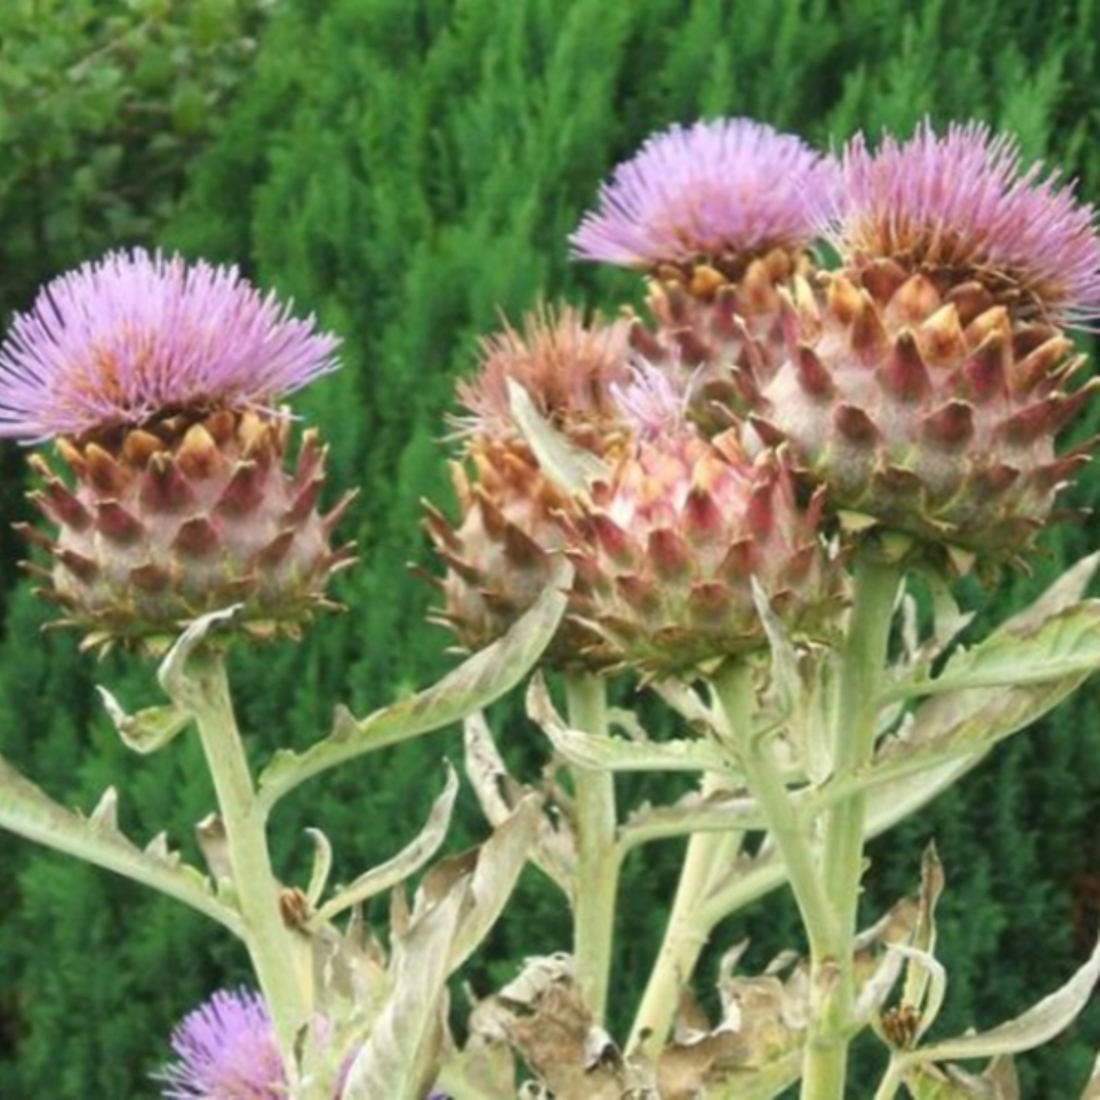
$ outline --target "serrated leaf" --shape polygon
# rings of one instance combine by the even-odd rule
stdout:
[[[174,704],[145,708],[133,714],[127,713],[112,693],[102,686],[97,686],[97,690],[121,740],[130,749],[144,755],[151,754],[171,742],[185,728],[191,719],[190,713]]]
[[[975,647],[955,654],[936,678],[899,683],[889,690],[888,697],[895,698],[1006,686],[1019,687],[1045,683],[1072,675],[1087,675],[1100,668],[1100,601],[1088,600],[1058,611],[1038,624],[1011,630],[1003,628]]]
[[[349,1100],[373,1100],[377,1097],[409,1097],[421,1095],[434,1080],[442,1053],[447,979],[482,941],[503,908],[514,887],[535,834],[537,802],[529,798],[480,848],[435,867],[420,886],[408,930],[395,937],[392,993],[349,1072],[345,1095]]]
[[[207,881],[196,869],[186,865],[174,866],[155,853],[144,852],[118,831],[115,815],[115,799],[110,791],[89,820],[59,805],[0,757],[0,827],[32,841],[107,869],[173,897],[217,921],[238,937],[244,934],[238,913],[216,898]]]
[[[998,627],[997,632],[1027,633],[1052,616],[1068,609],[1082,599],[1100,568],[1100,550],[1082,559],[1076,563],[1054,582],[1029,606],[1011,617]]]
[[[545,732],[558,752],[570,763],[594,770],[626,772],[664,771],[713,772],[740,775],[731,765],[728,755],[710,741],[681,739],[658,742],[645,742],[589,733],[568,727],[554,708],[544,681],[537,677],[529,687],[527,703],[529,715]]]
[[[907,993],[903,1003],[920,1011],[920,1024],[915,1038],[919,1038],[935,1020],[941,1009],[946,994],[947,974],[942,964],[928,951],[900,944],[890,945],[890,951],[908,960],[907,987],[911,978],[919,985],[920,999],[911,999]]]
[[[481,712],[477,712],[466,720],[464,727],[466,770],[482,810],[491,825],[500,825],[509,817],[529,789],[519,784],[508,772]],[[540,814],[537,839],[530,856],[532,862],[558,886],[569,899],[574,897],[576,886],[576,843],[569,823],[561,814],[553,819],[544,807]]]
[[[951,1065],[943,1067],[923,1066],[907,1075],[905,1080],[906,1086],[915,1100],[1020,1100],[1018,1081],[1012,1058],[996,1058],[980,1076],[972,1074],[957,1066]]]
[[[117,789],[111,786],[104,791],[88,818],[88,823],[101,833],[119,833],[117,813],[119,800]]]
[[[447,981],[452,948],[462,914],[471,902],[468,893],[460,889],[452,891],[418,919],[395,943],[393,966],[393,989],[368,1038],[350,1066],[344,1090],[345,1100],[373,1100],[381,1097],[406,1098],[422,1095],[431,1084],[442,1045]]]
[[[974,1033],[936,1042],[898,1057],[898,1064],[907,1067],[929,1062],[943,1062],[1010,1055],[1024,1052],[1046,1043],[1068,1027],[1087,1003],[1100,975],[1100,940],[1090,958],[1067,983],[1015,1019],[985,1032]]]
[[[307,930],[314,931],[332,920],[340,913],[371,898],[405,880],[418,871],[435,854],[446,837],[458,789],[458,779],[453,767],[447,762],[446,767],[447,775],[444,789],[434,803],[425,826],[417,837],[391,859],[367,872],[339,891],[316,911],[308,923]]]
[[[652,683],[650,687],[672,710],[680,715],[700,735],[715,731],[716,717],[708,705],[692,686],[679,679],[670,678]]]
[[[433,686],[357,721],[345,712],[331,735],[300,754],[283,751],[275,755],[260,778],[259,802],[266,810],[294,787],[321,772],[364,753],[374,751],[450,725],[489,705],[519,683],[535,664],[556,631],[567,604],[567,591],[572,581],[573,569],[563,558],[556,563],[550,582],[534,605],[501,639],[468,659]]]
[[[955,767],[969,768],[1000,741],[1030,725],[1071,695],[1088,677],[1089,671],[1079,671],[1042,682],[992,688],[973,688],[934,695],[922,703],[906,719],[896,735],[885,740],[871,768],[850,782],[851,786],[869,790],[881,784],[891,785],[897,797],[919,806],[948,784]],[[953,761],[957,764],[941,771],[942,783],[933,782],[923,794],[917,785],[907,790],[910,778]],[[851,792],[838,786],[823,793],[829,801]],[[1100,628],[1096,640],[1100,644]]]
[[[463,914],[452,950],[451,971],[457,970],[481,942],[499,916],[510,897],[536,838],[540,808],[538,799],[529,795],[519,805],[508,820],[498,827],[487,840],[470,854],[473,858],[460,856],[451,861],[459,872],[461,882],[470,895],[473,904]],[[429,904],[435,883],[429,881],[430,875],[422,885],[414,905],[414,917]]]

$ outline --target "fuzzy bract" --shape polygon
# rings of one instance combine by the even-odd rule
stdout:
[[[461,436],[516,440],[520,435],[512,415],[509,382],[523,387],[538,413],[577,444],[598,453],[619,426],[620,412],[610,388],[628,378],[628,326],[622,321],[606,324],[597,319],[587,322],[579,311],[566,306],[556,311],[544,310],[525,316],[522,332],[509,326],[482,342],[482,367],[473,379],[460,382],[456,394],[467,413],[455,419]]]
[[[769,452],[754,460],[746,454],[733,430],[707,441],[686,423],[666,437],[641,442],[606,479],[595,482],[581,505],[567,549],[581,579],[570,613],[599,636],[601,642],[591,648],[591,659],[633,667],[653,676],[692,671],[767,645],[757,599],[765,598],[793,635],[810,638],[828,632],[840,599],[840,577],[818,532],[822,502],[820,493],[804,508],[797,499],[792,475],[782,454]]]
[[[329,539],[350,499],[350,493],[326,516],[319,509],[326,451],[314,430],[305,432],[294,469],[286,469],[290,425],[286,418],[223,410],[194,422],[182,415],[91,441],[58,440],[57,451],[70,476],[61,478],[41,456],[31,456],[41,484],[28,495],[40,512],[59,529],[53,539],[28,526],[22,529],[50,554],[53,568],[27,567],[45,582],[39,593],[63,610],[63,623],[85,630],[85,645],[105,649],[117,642],[157,653],[196,617],[237,603],[241,607],[234,628],[260,640],[282,632],[295,637],[316,611],[330,606],[323,594],[330,576],[354,561],[349,547],[333,549]]]

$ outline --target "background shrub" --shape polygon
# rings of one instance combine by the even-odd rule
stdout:
[[[324,731],[336,700],[364,713],[447,668],[444,633],[423,624],[432,591],[407,573],[409,560],[432,565],[418,521],[421,496],[441,497],[444,421],[455,377],[474,368],[478,336],[547,298],[613,307],[639,290],[631,277],[568,263],[565,241],[605,175],[654,129],[706,115],[752,115],[827,146],[860,129],[909,131],[917,119],[983,119],[1017,133],[1028,155],[1051,158],[1100,196],[1097,4],[1090,0],[1035,5],[1028,0],[925,0],[900,8],[888,0],[632,0],[280,0],[254,54],[263,5],[205,0],[190,4],[55,2],[0,7],[0,309],[24,308],[41,279],[110,245],[140,240],[240,264],[259,282],[291,296],[343,336],[346,368],[305,392],[297,406],[332,442],[332,487],[364,487],[346,533],[359,539],[363,562],[340,585],[347,612],[318,626],[301,646],[278,645],[235,656],[234,685],[258,758],[277,744],[303,745]],[[1007,746],[929,813],[874,845],[866,906],[868,917],[914,887],[922,844],[935,835],[948,873],[941,941],[952,979],[943,1029],[991,1024],[1021,1009],[1072,971],[1096,931],[1100,741],[1089,717],[1097,689],[1089,687],[1041,728]],[[6,840],[0,856],[0,1096],[147,1097],[173,1022],[211,989],[244,977],[243,952],[196,917],[105,874]],[[150,670],[122,656],[98,665],[77,656],[72,638],[36,634],[43,615],[10,568],[20,549],[3,543],[9,606],[0,657],[0,746],[54,795],[89,811],[108,783],[123,791],[121,824],[136,838],[164,829],[195,860],[190,828],[213,804],[194,743],[136,760],[116,744],[91,690],[102,681],[132,707],[155,699]],[[278,813],[275,856],[289,881],[302,876],[309,848],[302,827],[321,826],[337,841],[339,879],[396,851],[418,828],[442,780],[441,757],[461,758],[454,732],[382,754],[320,781]],[[665,844],[626,865],[614,996],[622,1025],[631,1013],[661,931],[661,914],[678,869],[679,847]],[[525,952],[568,946],[568,924],[560,901],[532,874],[470,978],[479,993],[506,979]],[[1082,1086],[1100,1030],[1095,1010],[1056,1047],[1024,1060],[1024,1095],[1073,1096]],[[1052,534],[1034,578],[1016,577],[999,595],[990,622],[1097,542],[1095,526],[1079,521]],[[757,963],[797,937],[791,906],[780,897],[720,930],[717,948],[751,934]],[[546,753],[511,705],[493,716],[517,772],[533,777]],[[485,832],[467,794],[454,845]],[[13,486],[20,456],[8,448],[6,485]],[[1087,502],[1097,482],[1087,474],[1077,496]]]

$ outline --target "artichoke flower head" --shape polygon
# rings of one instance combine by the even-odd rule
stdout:
[[[938,136],[926,122],[907,143],[888,138],[872,153],[861,136],[851,141],[841,160],[841,181],[822,228],[842,257],[839,270],[820,275],[813,286],[797,279],[786,295],[785,352],[741,373],[748,411],[760,441],[789,443],[806,477],[827,487],[830,505],[861,528],[868,522],[906,535],[921,549],[946,549],[954,561],[1019,562],[1053,511],[1055,497],[1087,459],[1085,451],[1056,455],[1055,438],[1089,398],[1097,382],[1077,383],[1084,362],[1065,333],[1068,326],[1089,326],[1100,314],[1100,247],[1091,207],[1076,202],[1070,187],[1023,166],[1016,145],[979,125],[955,126]]]
[[[285,468],[291,422],[278,400],[335,367],[335,338],[315,332],[313,321],[294,321],[272,296],[264,297],[231,270],[138,251],[111,254],[57,279],[43,290],[31,311],[17,318],[0,354],[0,435],[35,442],[54,440],[63,475],[37,454],[31,460],[41,482],[29,499],[57,529],[55,537],[24,529],[50,555],[51,567],[30,566],[44,582],[39,592],[63,611],[62,622],[84,630],[86,646],[105,648],[117,643],[158,651],[198,615],[240,603],[239,628],[255,638],[296,632],[317,608],[330,606],[323,595],[328,577],[351,562],[350,547],[331,548],[330,535],[349,498],[325,516],[318,511],[325,452],[315,432],[306,432],[293,470]]]

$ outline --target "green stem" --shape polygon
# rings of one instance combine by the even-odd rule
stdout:
[[[780,775],[767,740],[752,734],[753,690],[750,668],[743,662],[737,662],[722,670],[714,679],[715,695],[737,747],[750,792],[762,811],[772,837],[781,855],[810,944],[811,956],[835,939],[834,918],[815,853],[810,829]]]
[[[617,843],[617,816],[613,773],[575,766],[571,769],[574,783],[578,865],[574,912],[574,955],[578,984],[596,1023],[602,1023],[606,1014],[620,858]],[[605,683],[601,678],[589,675],[573,675],[565,678],[569,718],[572,727],[591,734],[605,735],[608,725]]]
[[[292,1082],[295,1076],[294,1043],[311,1016],[308,939],[285,924],[280,907],[280,888],[272,870],[265,829],[267,816],[258,805],[243,745],[233,710],[222,657],[198,652],[191,658],[187,672],[195,690],[189,693],[188,704],[196,720],[207,765],[213,781],[226,836],[233,883],[244,926],[244,939]]]
[[[859,790],[835,806],[826,817],[823,850],[825,885],[834,919],[832,936],[812,952],[811,967],[812,1013],[803,1069],[802,1100],[843,1100],[846,1082],[849,1044],[856,1025],[854,1018],[855,989],[853,955],[865,837],[867,794]],[[833,781],[841,784],[858,776],[872,760],[890,628],[901,572],[899,567],[865,555],[856,560],[853,604],[842,659],[838,700],[832,727]]]
[[[888,1068],[875,1094],[874,1100],[896,1100],[898,1089],[902,1087],[902,1080],[903,1074],[895,1059],[891,1058]]]
[[[701,904],[713,884],[735,859],[743,837],[741,831],[732,830],[723,832],[693,833],[688,843],[683,868],[662,944],[638,1009],[626,1050],[655,1057],[664,1046],[677,1008],[680,990],[690,978],[717,920],[701,919]],[[724,786],[727,779],[714,773],[705,773],[701,792],[704,796]]]

